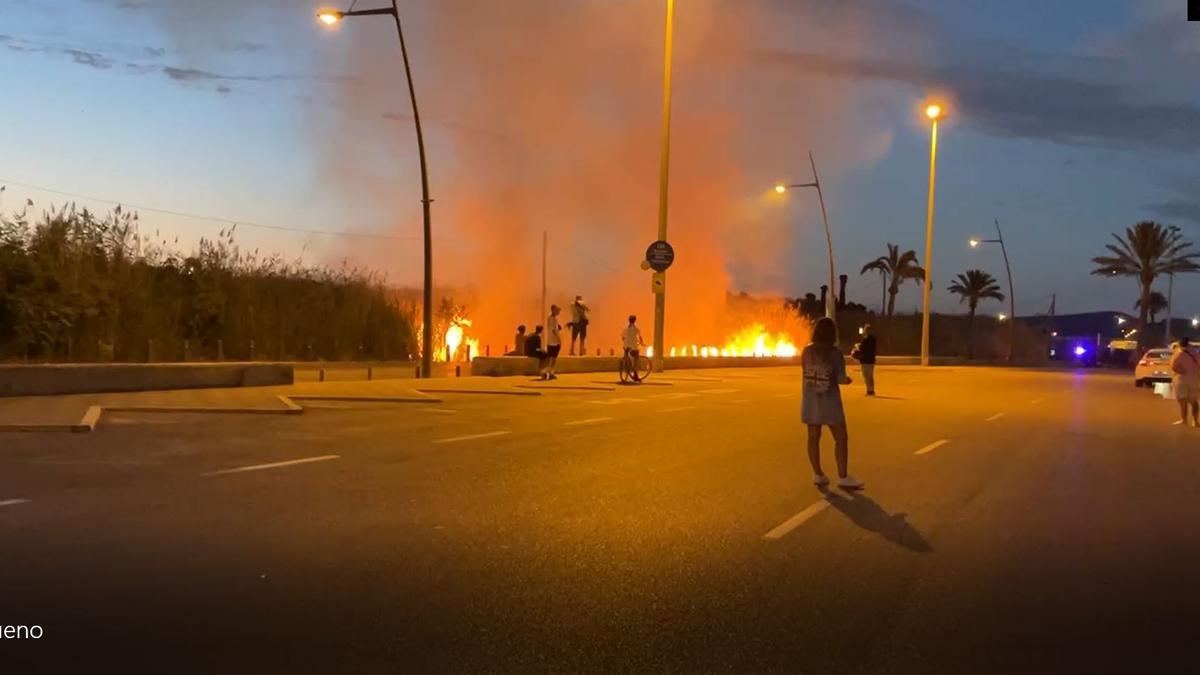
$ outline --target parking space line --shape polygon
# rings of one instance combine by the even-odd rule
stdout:
[[[273,463],[263,464],[216,471],[203,474],[202,475],[207,477],[238,473],[269,469],[316,462],[338,459],[340,455],[327,455]]]
[[[835,492],[829,492],[825,498],[809,506],[774,528],[764,535],[764,539],[777,540],[785,536],[832,505],[832,499],[845,498]]]
[[[999,412],[989,417],[984,420],[986,422],[990,422],[995,421],[1005,416],[1005,412]]]
[[[918,450],[913,454],[918,455],[923,455],[933,451],[934,450],[951,442],[947,439],[943,439],[932,443]]]
[[[0,507],[11,506],[28,503],[31,501],[27,499],[10,499],[8,500],[0,501]]]
[[[507,435],[512,431],[505,430],[503,431],[498,431],[441,439],[433,441],[436,444],[443,444],[490,438]]]
[[[565,422],[563,426],[577,426],[595,424],[603,422],[611,421],[615,418],[609,417],[603,417],[599,418],[595,418]]]

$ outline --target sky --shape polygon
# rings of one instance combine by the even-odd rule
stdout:
[[[737,0],[678,0],[670,236],[679,253],[677,308],[726,290],[795,296],[815,290],[828,276],[818,205],[804,190],[779,198],[768,189],[777,181],[808,182],[810,149],[821,171],[839,271],[850,275],[848,299],[878,307],[879,277],[858,272],[892,241],[923,256],[930,132],[919,111],[930,96],[946,102],[950,115],[940,128],[933,276],[935,309],[958,311],[957,298],[944,291],[954,273],[978,267],[1005,281],[998,248],[971,249],[966,241],[1004,227],[1020,315],[1046,312],[1055,294],[1058,312],[1134,309],[1136,282],[1088,275],[1111,234],[1148,218],[1177,226],[1200,241],[1200,23],[1187,23],[1184,0]],[[0,209],[10,211],[32,199],[37,210],[70,201],[102,210],[118,202],[142,207],[142,227],[185,250],[236,221],[239,244],[317,264],[353,264],[377,270],[398,284],[420,280],[420,207],[414,136],[392,24],[377,18],[350,19],[332,31],[317,26],[313,0],[0,0],[0,76],[7,100],[0,108]],[[435,274],[440,285],[485,288],[499,278],[524,308],[540,294],[541,232],[549,230],[550,285],[556,298],[583,291],[611,305],[622,295],[648,314],[649,280],[637,267],[644,246],[655,238],[663,4],[658,0],[403,0],[400,4],[428,138],[435,225]],[[1200,315],[1200,274],[1174,284],[1175,315]],[[902,311],[919,307],[919,287],[910,283],[896,301]]]

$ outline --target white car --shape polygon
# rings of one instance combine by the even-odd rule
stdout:
[[[1135,367],[1134,382],[1136,387],[1148,386],[1157,382],[1172,382],[1172,373],[1170,367],[1170,361],[1172,354],[1172,349],[1151,349],[1144,354]]]

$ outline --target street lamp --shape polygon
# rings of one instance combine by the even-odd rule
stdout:
[[[819,201],[827,242],[829,269],[829,290],[826,303],[826,316],[834,320],[836,314],[835,265],[831,236],[823,194],[812,152],[810,151],[809,156],[813,174],[813,182],[797,184],[778,184],[773,188],[777,194],[784,194],[789,188],[798,188],[811,187],[816,189]]]
[[[673,42],[674,0],[666,0],[662,126],[660,165],[660,181],[658,227],[658,241],[667,241],[670,150],[671,101],[671,85]],[[665,270],[661,272],[655,272],[655,322],[653,344],[652,366],[655,371],[661,372],[663,368],[663,358],[665,354],[665,341],[664,337],[666,276]]]
[[[320,10],[316,17],[325,26],[332,27],[347,17],[390,15],[394,20],[399,40],[417,139],[422,195],[424,256],[422,344],[422,357],[421,378],[431,378],[433,349],[432,344],[433,323],[432,318],[432,249],[431,204],[424,139],[406,45],[396,0],[391,0],[391,7],[373,9],[340,11],[329,9]]]
[[[981,244],[990,243],[998,243],[1001,249],[1006,268],[1009,288],[1010,316],[1015,317],[1015,296],[1010,264],[998,219],[994,219],[997,235],[997,239],[983,239],[973,238],[968,242],[972,248],[978,248]],[[1015,321],[1009,324],[1008,334],[1007,361],[1011,363],[1013,358],[1015,332],[1014,331]]]
[[[937,134],[938,122],[946,116],[940,104],[930,103],[925,110],[926,117],[931,121],[931,144],[925,254],[925,270],[923,290],[923,305],[921,359],[921,366],[930,365],[930,299],[932,283],[932,260],[936,172]]]

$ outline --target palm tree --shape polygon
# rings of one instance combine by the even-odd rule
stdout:
[[[924,269],[919,265],[915,251],[909,250],[901,254],[898,245],[887,243],[888,255],[880,257],[864,265],[860,274],[865,274],[871,271],[877,271],[890,281],[887,291],[888,295],[887,316],[891,317],[894,313],[895,298],[899,291],[901,283],[911,279],[923,282],[925,274]]]
[[[1168,303],[1167,299],[1160,291],[1152,291],[1149,297],[1149,307],[1148,311],[1149,317],[1149,321],[1151,324],[1155,323],[1157,314],[1165,310]],[[1135,302],[1134,308],[1139,309],[1141,305],[1141,299]]]
[[[961,296],[960,300],[968,303],[969,310],[968,329],[968,358],[973,357],[974,328],[974,320],[979,301],[985,299],[994,299],[1002,302],[1005,298],[993,276],[985,272],[977,269],[972,269],[964,273],[960,273],[955,280],[948,288],[950,292]]]
[[[1138,279],[1140,286],[1138,340],[1140,346],[1144,344],[1147,321],[1151,306],[1152,285],[1159,274],[1187,273],[1200,271],[1200,265],[1196,261],[1200,252],[1189,251],[1192,243],[1184,240],[1181,231],[1176,227],[1166,227],[1159,223],[1151,221],[1142,221],[1125,231],[1124,237],[1114,233],[1113,237],[1117,243],[1105,245],[1112,255],[1095,257],[1091,260],[1097,265],[1091,274],[1103,276],[1132,276]]]

